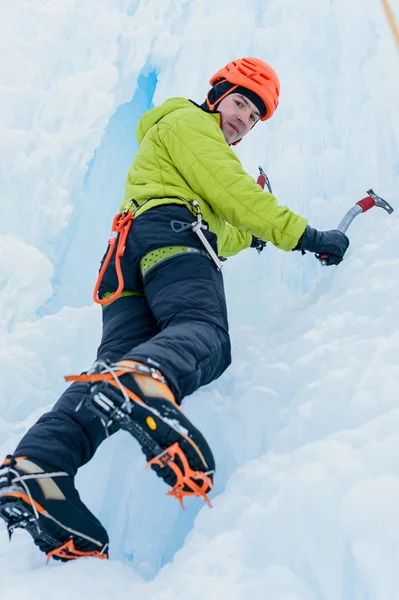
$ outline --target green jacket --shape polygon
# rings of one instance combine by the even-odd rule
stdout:
[[[290,211],[287,207],[278,206],[276,198],[271,194],[262,190],[252,177],[245,172],[237,156],[226,142],[220,126],[220,113],[205,113],[201,108],[184,98],[171,98],[158,107],[151,109],[142,116],[137,126],[136,135],[140,147],[128,172],[125,190],[125,198],[121,208],[136,209],[129,202],[132,198],[140,205],[136,215],[161,204],[179,203],[186,205],[185,201],[198,200],[203,217],[209,223],[209,229],[217,235],[219,256],[229,257],[250,246],[253,235],[264,241],[270,241],[279,248],[289,251],[295,247],[305,228],[306,220]]]

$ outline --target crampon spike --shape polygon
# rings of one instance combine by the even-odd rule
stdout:
[[[192,470],[184,453],[176,441],[174,444],[147,463],[147,467],[151,465],[157,465],[163,468],[166,466],[170,467],[176,475],[176,482],[172,489],[166,493],[167,495],[176,497],[184,509],[184,497],[189,496],[202,497],[205,502],[211,507],[213,507],[206,493],[209,489],[213,489],[213,484],[211,478],[203,472]],[[183,466],[183,470],[175,463],[176,455]],[[196,480],[197,480],[203,483],[197,483]]]
[[[46,564],[47,564],[53,556],[60,559],[71,560],[77,559],[83,557],[92,557],[102,559],[106,559],[109,557],[100,551],[95,550],[88,552],[84,552],[80,551],[75,548],[73,539],[70,539],[65,543],[51,551],[47,553]]]

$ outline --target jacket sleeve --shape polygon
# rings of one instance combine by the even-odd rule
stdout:
[[[225,141],[223,134],[217,123],[206,112],[195,115],[190,111],[174,121],[172,125],[159,132],[160,139],[170,156],[172,162],[185,179],[192,190],[209,204],[214,212],[229,224],[243,232],[247,232],[265,241],[270,241],[279,248],[288,251],[295,247],[305,228],[307,221],[284,206],[278,206],[275,196],[262,190],[252,177],[245,172],[237,156]],[[235,240],[231,237],[232,247]]]
[[[242,231],[234,227],[227,222],[224,229],[225,235],[221,240],[218,234],[218,245],[219,255],[224,258],[228,258],[234,256],[244,249],[249,248],[252,241],[252,235],[248,232]]]

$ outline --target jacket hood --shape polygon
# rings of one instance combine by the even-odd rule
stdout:
[[[181,109],[193,108],[200,107],[189,100],[185,98],[175,97],[167,100],[159,106],[152,109],[143,114],[138,123],[136,130],[136,137],[139,144],[141,143],[148,130],[152,127],[168,114]]]

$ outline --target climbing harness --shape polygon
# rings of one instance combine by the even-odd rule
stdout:
[[[111,233],[108,240],[108,250],[97,279],[93,294],[93,301],[105,307],[121,297],[126,296],[144,296],[141,292],[136,291],[124,290],[124,280],[121,265],[121,258],[124,254],[127,238],[137,209],[142,207],[144,202],[133,212],[127,207],[124,211],[117,214],[114,218]],[[195,212],[196,220],[190,223],[175,220],[171,221],[171,226],[174,232],[178,233],[191,228],[197,235],[206,250],[185,246],[170,246],[157,249],[145,255],[140,262],[140,267],[143,278],[147,275],[150,269],[161,262],[174,256],[190,253],[196,253],[210,258],[215,264],[218,270],[222,270],[222,263],[203,233],[208,227],[203,221],[199,203],[195,200],[189,201],[179,197],[179,200],[183,200],[189,207],[190,212]],[[117,275],[118,287],[116,291],[103,293],[101,298],[98,297],[98,292],[107,268],[116,249],[115,266]],[[135,201],[131,200],[130,205]]]

